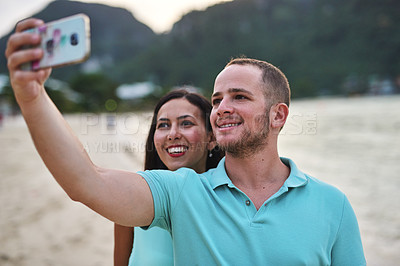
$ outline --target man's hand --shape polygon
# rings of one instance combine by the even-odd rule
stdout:
[[[119,224],[129,226],[141,226],[150,225],[154,217],[154,210],[152,194],[146,181],[139,174],[99,167],[93,164],[83,146],[65,120],[44,89],[44,83],[50,74],[51,68],[35,71],[25,71],[20,69],[20,65],[29,61],[41,59],[43,55],[43,50],[37,48],[21,49],[25,46],[33,46],[40,43],[40,35],[24,32],[27,29],[43,25],[43,21],[35,19],[28,19],[18,23],[15,33],[9,38],[5,54],[7,58],[11,84],[36,148],[45,164],[56,180],[71,198],[82,203],[107,218]]]
[[[8,41],[5,55],[8,61],[8,66],[10,77],[10,82],[14,90],[14,93],[19,104],[25,104],[36,100],[39,95],[44,91],[44,84],[51,72],[50,68],[37,71],[25,71],[20,69],[20,65],[31,61],[41,59],[43,55],[43,52],[41,48],[20,49],[25,46],[34,46],[40,44],[40,35],[24,32],[24,31],[41,25],[45,23],[41,20],[31,18],[20,22],[17,24],[15,33],[11,35]]]

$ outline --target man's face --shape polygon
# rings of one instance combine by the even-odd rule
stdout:
[[[210,118],[214,133],[218,144],[222,149],[236,157],[243,157],[252,154],[266,145],[269,128],[269,121],[267,113],[267,105],[263,91],[261,80],[261,70],[254,66],[250,65],[231,65],[225,69],[217,76],[214,87],[214,93],[212,97],[213,108]]]

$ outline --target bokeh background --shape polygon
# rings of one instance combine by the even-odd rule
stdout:
[[[199,1],[194,4],[189,1],[148,1],[131,5],[129,1],[95,1],[39,0],[26,2],[21,0],[0,2],[5,27],[0,28],[0,114],[0,145],[2,151],[0,165],[0,265],[112,265],[112,223],[69,199],[52,178],[36,153],[9,86],[4,50],[13,24],[26,17],[33,16],[49,21],[78,13],[86,13],[91,18],[92,53],[88,61],[82,64],[55,69],[45,88],[83,143],[94,162],[104,166],[134,171],[142,170],[145,139],[153,106],[160,96],[174,88],[184,86],[210,97],[214,79],[230,58],[243,55],[268,61],[280,68],[287,76],[291,85],[293,99],[289,118],[279,140],[280,154],[294,159],[300,168],[314,176],[336,186],[346,193],[358,217],[368,265],[396,265],[400,259],[400,197],[397,192],[400,184],[400,112],[398,107],[400,102],[400,2],[393,0],[265,0]]]

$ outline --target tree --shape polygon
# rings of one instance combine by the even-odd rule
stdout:
[[[82,73],[72,78],[70,82],[71,89],[79,93],[81,96],[78,103],[82,111],[93,112],[111,111],[115,111],[118,107],[119,99],[116,95],[116,89],[119,85],[113,81],[105,75],[101,73],[82,74]],[[111,102],[113,103],[112,105],[108,104]]]

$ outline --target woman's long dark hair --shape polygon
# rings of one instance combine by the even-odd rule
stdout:
[[[196,106],[200,109],[204,119],[205,125],[207,132],[212,132],[210,121],[210,115],[212,107],[209,101],[203,96],[199,94],[190,92],[189,91],[182,89],[172,91],[161,98],[155,107],[152,120],[151,125],[146,143],[145,170],[162,169],[168,169],[166,165],[162,162],[158,155],[154,142],[154,135],[156,130],[157,120],[158,113],[161,107],[170,100],[183,98],[187,100],[192,104]],[[211,168],[215,168],[220,160],[223,156],[222,152],[217,146],[209,152],[213,155],[207,157],[206,166],[206,170]]]

